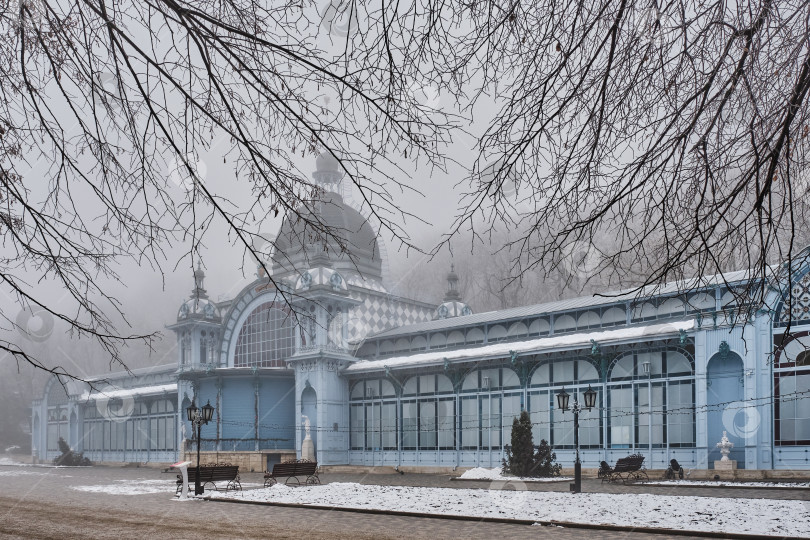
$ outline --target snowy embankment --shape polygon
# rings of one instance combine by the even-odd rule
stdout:
[[[734,488],[786,488],[791,489],[810,488],[810,482],[763,482],[713,481],[704,481],[679,480],[675,481],[656,481],[644,482],[638,485],[649,486],[660,486],[665,487],[669,486],[684,487],[711,487]]]
[[[541,478],[504,476],[501,468],[487,469],[489,468],[476,467],[465,472],[458,478],[464,480],[487,480],[533,482],[560,482],[573,480],[572,478],[566,477],[547,477]]]
[[[73,490],[95,493],[100,493],[112,495],[139,495],[159,493],[171,493],[175,491],[176,487],[175,483],[162,479],[158,480],[150,479],[136,479],[134,480],[117,480],[115,484],[99,485],[92,485],[72,486]]]
[[[213,499],[234,499],[246,501],[288,503],[328,507],[351,508],[389,512],[399,511],[429,514],[560,522],[718,532],[728,532],[782,536],[806,536],[810,528],[810,505],[805,501],[707,497],[639,494],[571,493],[504,490],[461,489],[366,485],[351,483],[333,483],[320,486],[290,487],[279,485],[256,490],[232,493],[207,493]]]
[[[23,463],[19,462],[7,457],[0,457],[0,466],[30,466],[30,464]]]

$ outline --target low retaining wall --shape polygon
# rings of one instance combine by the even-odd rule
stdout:
[[[268,456],[273,456],[274,461],[280,462],[297,459],[295,451],[289,450],[259,450],[261,451],[239,452],[226,451],[212,452],[202,451],[200,454],[200,463],[203,465],[221,463],[226,463],[239,466],[241,472],[261,472],[267,470]],[[185,451],[183,459],[196,464],[197,458],[196,451]]]

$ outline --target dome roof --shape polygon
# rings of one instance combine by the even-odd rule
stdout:
[[[220,317],[219,311],[215,304],[207,298],[197,297],[192,297],[181,304],[178,314],[178,320],[190,318],[217,319]]]
[[[328,151],[324,151],[317,156],[316,161],[316,172],[344,172],[338,160]]]
[[[473,313],[470,307],[466,303],[459,301],[445,301],[437,307],[434,315],[434,319],[444,319],[454,317],[470,315]]]
[[[382,281],[382,261],[375,232],[363,215],[343,202],[342,198],[337,193],[327,192],[322,195],[320,200],[299,211],[300,215],[289,214],[285,217],[275,243],[276,248],[273,254],[273,273],[277,276],[290,273],[297,275],[313,267],[318,258],[325,258],[330,266],[346,277],[359,274],[365,279]],[[305,219],[315,220],[314,215],[318,216],[323,223],[330,228],[330,232],[341,239],[327,238],[320,232],[307,225]],[[349,253],[342,253],[341,243],[345,246]]]

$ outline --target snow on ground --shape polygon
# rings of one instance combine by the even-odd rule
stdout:
[[[43,475],[48,474],[43,472],[38,472],[16,469],[18,470],[0,470],[0,477],[6,476],[6,477],[10,476],[33,475]]]
[[[118,480],[116,484],[96,485],[72,486],[72,489],[80,491],[113,495],[138,495],[158,493],[174,493],[176,489],[176,483],[173,481],[149,479],[138,479],[136,480]]]
[[[110,495],[138,495],[160,493],[175,494],[177,485],[175,480],[159,479],[139,479],[135,480],[117,480],[115,484],[72,486],[72,489],[85,492],[102,493]],[[262,483],[242,483],[243,488],[254,488],[263,487]],[[205,492],[206,496],[216,491],[208,485]],[[189,486],[189,492],[193,494],[194,486],[193,481]],[[225,489],[225,483],[221,483],[221,489]]]
[[[15,461],[10,458],[6,457],[0,457],[0,466],[30,466],[30,464],[23,463]]]
[[[702,481],[679,480],[675,481],[656,481],[644,482],[640,485],[665,486],[682,486],[686,487],[695,486],[706,486],[730,488],[744,487],[745,488],[753,487],[776,488],[810,488],[810,482],[802,482],[798,483],[792,482],[748,482],[726,481]]]
[[[805,501],[684,496],[641,494],[569,493],[532,491],[465,489],[364,485],[353,483],[332,483],[320,486],[290,487],[278,484],[269,488],[233,493],[207,493],[210,497],[348,508],[414,512],[418,513],[565,522],[705,531],[746,533],[780,536],[805,536],[810,529],[810,505]]]
[[[501,468],[495,468],[491,469],[480,467],[476,467],[465,472],[458,478],[466,480],[489,480],[510,481],[533,482],[556,482],[571,481],[574,479],[567,477],[550,477],[544,478],[522,477],[504,476]]]

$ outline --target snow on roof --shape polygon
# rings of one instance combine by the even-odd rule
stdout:
[[[358,373],[381,370],[385,368],[408,367],[442,364],[446,360],[454,360],[483,359],[508,356],[512,353],[539,352],[548,352],[589,346],[592,340],[602,345],[611,342],[617,342],[670,334],[677,334],[682,330],[686,331],[694,328],[694,320],[686,320],[654,325],[642,325],[604,331],[571,334],[514,342],[504,342],[482,346],[453,350],[440,350],[406,356],[392,357],[377,360],[359,361],[347,367],[345,371],[351,373]]]
[[[109,399],[112,398],[124,398],[140,396],[176,392],[178,388],[177,382],[170,384],[166,384],[142,387],[121,389],[113,386],[103,387],[97,391],[85,392],[77,399],[84,400]]]
[[[482,324],[497,321],[503,321],[581,309],[654,297],[671,295],[713,286],[743,282],[749,279],[753,271],[749,270],[741,270],[712,276],[707,276],[657,285],[649,285],[639,290],[635,288],[621,291],[607,292],[598,296],[586,296],[520,307],[504,309],[445,319],[439,319],[393,328],[368,337],[368,340],[373,340]]]

